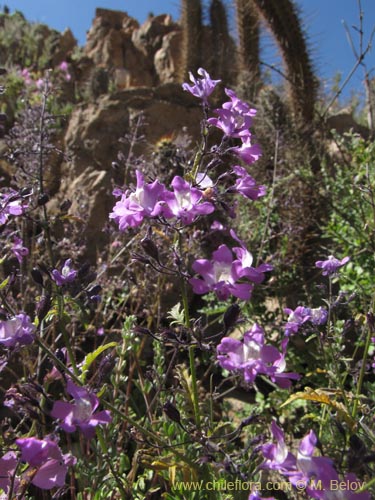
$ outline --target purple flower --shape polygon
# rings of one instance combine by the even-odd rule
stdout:
[[[284,312],[289,315],[287,323],[285,325],[285,335],[288,336],[292,334],[296,334],[301,326],[307,321],[311,320],[311,309],[303,306],[298,306],[294,311],[289,308],[284,308]]]
[[[327,260],[323,261],[317,261],[315,264],[316,267],[323,269],[322,275],[327,276],[331,276],[335,274],[339,268],[345,265],[350,259],[348,256],[343,258],[344,259],[339,260],[332,255],[330,255]]]
[[[12,476],[14,475],[18,462],[16,454],[12,450],[3,455],[0,459],[0,487],[6,495],[11,484]],[[2,498],[1,493],[0,498]]]
[[[272,421],[271,426],[271,432],[276,443],[268,443],[262,446],[261,450],[265,459],[262,465],[262,468],[279,471],[282,474],[287,473],[292,470],[295,470],[296,466],[296,457],[291,453],[289,451],[285,443],[284,433],[281,428],[277,425],[275,421]]]
[[[298,374],[290,373],[284,373],[285,365],[285,353],[280,353],[276,347],[265,344],[264,333],[263,329],[259,325],[254,324],[251,330],[245,333],[242,341],[225,336],[217,347],[217,359],[221,367],[229,371],[238,372],[242,374],[246,383],[253,383],[257,375],[261,374],[269,376],[271,380],[283,387],[289,387],[291,378],[299,378]]]
[[[189,73],[189,77],[191,81],[194,85],[190,85],[187,83],[183,83],[182,86],[183,90],[190,92],[194,96],[200,98],[204,104],[208,105],[208,98],[214,90],[216,86],[222,80],[212,80],[209,74],[203,68],[199,68],[197,72],[203,78],[196,79],[190,71]]]
[[[12,251],[16,257],[19,263],[21,264],[24,257],[29,254],[29,252],[28,248],[23,246],[23,242],[21,238],[15,237],[13,241]]]
[[[249,135],[249,129],[252,124],[252,117],[256,115],[256,110],[251,108],[248,104],[239,99],[233,90],[225,89],[225,92],[231,100],[223,104],[221,109],[216,109],[215,112],[220,118],[211,118],[207,120],[209,124],[221,129],[227,137],[240,138]]]
[[[10,215],[17,216],[22,215],[28,207],[23,198],[13,189],[9,189],[6,193],[0,193],[0,226],[7,222]]]
[[[64,72],[67,72],[68,70],[68,65],[67,61],[62,61],[59,65],[59,69]]]
[[[213,290],[221,300],[226,300],[231,294],[243,300],[249,300],[253,288],[253,284],[248,282],[258,283],[262,282],[264,278],[264,272],[271,270],[272,266],[264,263],[256,268],[252,267],[253,258],[251,254],[246,248],[244,244],[237,236],[234,231],[230,231],[231,236],[240,243],[241,247],[233,247],[233,252],[224,244],[219,246],[217,250],[213,252],[211,260],[203,259],[199,259],[195,261],[192,267],[195,272],[201,275],[201,278],[191,278],[189,281],[193,288],[194,293],[203,294]],[[234,258],[233,253],[234,252],[237,258]]]
[[[124,231],[130,227],[136,227],[140,225],[145,217],[155,217],[160,214],[162,207],[161,208],[160,198],[166,187],[156,180],[153,183],[145,184],[143,174],[137,170],[136,172],[137,184],[135,192],[131,192],[128,190],[124,193],[120,193],[122,199],[116,203],[109,217],[115,220],[119,227],[120,231]],[[117,197],[119,193],[117,189],[114,193]]]
[[[241,158],[244,162],[248,164],[252,164],[260,158],[261,154],[261,147],[257,144],[251,145],[251,137],[252,136],[248,135],[242,138],[242,145],[230,148],[231,151]]]
[[[34,338],[35,327],[32,323],[29,317],[25,313],[21,313],[8,320],[0,321],[0,344],[2,344],[6,347],[13,347],[17,345],[26,345],[31,344]]]
[[[231,294],[243,300],[249,300],[253,289],[253,285],[249,283],[236,283],[240,278],[232,252],[227,246],[223,244],[217,250],[213,252],[212,260],[203,259],[199,259],[195,261],[192,267],[194,271],[202,276],[202,278],[191,278],[189,281],[193,288],[194,293],[200,294],[204,294],[210,291],[214,291],[220,300],[226,300]]]
[[[72,259],[67,259],[64,264],[62,268],[61,272],[56,269],[52,270],[51,274],[53,279],[56,283],[58,286],[62,286],[73,281],[76,277],[78,273],[78,271],[71,268],[72,263]]]
[[[32,467],[38,468],[31,482],[31,483],[39,488],[48,490],[57,486],[60,487],[64,486],[68,467],[76,464],[76,459],[70,454],[63,455],[57,443],[47,438],[42,440],[32,437],[28,438],[17,439],[16,443],[21,450],[21,460],[28,463]]]
[[[262,446],[261,450],[265,459],[262,465],[262,468],[273,470],[278,470],[280,473],[288,478],[292,485],[296,486],[300,489],[304,483],[305,489],[310,498],[316,499],[329,500],[341,499],[348,500],[370,500],[370,494],[366,492],[357,494],[360,484],[354,474],[349,474],[345,476],[344,481],[348,486],[347,488],[343,487],[339,489],[332,487],[333,484],[337,485],[341,482],[338,474],[330,458],[318,456],[314,456],[317,440],[315,433],[311,429],[301,441],[298,450],[297,456],[291,453],[286,446],[283,432],[273,420],[271,426],[271,430],[276,444],[272,443],[268,443]],[[353,489],[352,485],[356,482],[358,484],[358,488]],[[320,483],[320,487],[316,486]]]
[[[99,424],[106,424],[112,421],[110,412],[106,410],[94,413],[99,405],[99,400],[94,394],[89,392],[86,388],[76,386],[72,381],[68,380],[67,385],[67,391],[74,399],[75,403],[70,403],[62,401],[55,402],[51,413],[52,417],[64,421],[60,423],[62,429],[69,433],[74,432],[77,427],[81,429],[85,437],[90,440],[95,434],[95,427]]]
[[[301,326],[308,322],[312,323],[314,325],[322,325],[326,323],[328,315],[328,311],[324,307],[314,308],[310,308],[302,306],[299,306],[294,310],[287,308],[283,311],[289,315],[288,320],[284,327],[284,331],[286,336],[298,333]]]
[[[249,175],[244,167],[238,166],[231,167],[238,178],[235,183],[235,185],[230,189],[237,192],[243,196],[252,200],[255,200],[265,195],[266,193],[266,187],[262,185],[258,185],[253,177]]]
[[[173,192],[165,191],[163,194],[162,198],[165,203],[162,213],[167,218],[177,217],[185,224],[191,224],[198,215],[207,215],[213,212],[215,208],[210,202],[204,201],[202,202],[203,195],[201,190],[192,186],[180,176],[175,176],[171,184],[174,190]]]
[[[310,311],[310,317],[311,315],[310,321],[315,325],[322,325],[326,324],[328,316],[328,312],[325,308],[321,307],[317,308],[312,308]]]
[[[279,356],[278,350],[272,346],[265,345],[264,340],[264,333],[262,329],[259,325],[255,324],[251,330],[246,332],[242,341],[228,337],[224,337],[221,342],[217,347],[217,359],[221,367],[229,371],[235,371],[243,374],[245,382],[249,383],[253,383],[258,373],[267,373],[268,364],[276,361]]]

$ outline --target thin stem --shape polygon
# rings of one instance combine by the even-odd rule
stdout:
[[[129,497],[126,491],[120,478],[114,468],[109,455],[107,446],[103,434],[102,429],[96,426],[96,434],[104,455],[104,459],[107,463],[118,486],[121,493],[121,498],[125,500]]]
[[[367,365],[367,359],[373,333],[371,327],[367,326],[368,331],[367,333],[364,350],[362,360],[360,372],[356,390],[356,393],[354,401],[352,413],[352,417],[355,418],[357,413],[359,402],[360,397],[362,390],[363,382],[366,371]]]

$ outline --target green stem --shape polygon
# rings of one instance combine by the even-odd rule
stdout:
[[[201,426],[198,398],[198,391],[196,375],[195,362],[195,355],[194,357],[195,350],[195,346],[191,345],[189,348],[189,356],[190,368],[192,383],[192,389],[193,403],[195,420],[198,431],[200,430]]]
[[[199,407],[198,391],[196,374],[195,361],[195,346],[190,344],[189,351],[189,361],[192,384],[192,394],[195,422],[198,430],[200,430],[201,426]],[[184,315],[185,325],[188,329],[190,326],[190,319],[186,284],[183,278],[181,278],[181,291],[182,299],[184,310]],[[181,233],[178,234],[179,242],[179,248],[181,253],[182,247]]]
[[[357,413],[359,402],[360,397],[362,390],[363,383],[364,377],[366,371],[368,354],[371,342],[372,333],[372,329],[368,326],[368,330],[366,338],[361,367],[360,373],[357,385],[356,393],[354,401],[352,413],[352,417],[355,418]]]
[[[109,456],[108,450],[105,439],[104,438],[102,430],[98,427],[96,427],[96,434],[101,447],[104,454],[104,458],[107,463],[118,486],[121,493],[121,498],[125,500],[128,498],[128,495],[121,480],[121,479],[116,472],[112,464],[111,459]]]
[[[63,338],[65,346],[67,350],[69,356],[69,360],[72,366],[74,372],[77,377],[79,374],[79,370],[78,370],[73,351],[70,341],[68,333],[66,330],[63,320],[64,298],[62,294],[58,291],[57,299],[58,301],[58,309],[59,325]]]

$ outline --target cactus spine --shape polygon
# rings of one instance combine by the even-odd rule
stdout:
[[[187,79],[189,71],[194,72],[198,69],[201,64],[202,34],[203,30],[202,17],[202,11],[201,0],[182,0],[181,24],[182,30],[181,64],[180,69],[180,79],[183,81]]]

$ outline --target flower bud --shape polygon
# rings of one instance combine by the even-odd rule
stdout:
[[[42,296],[38,304],[37,305],[36,309],[38,320],[41,322],[45,317],[49,311],[52,303],[51,298],[52,297],[48,294]]]
[[[163,410],[164,412],[167,416],[169,418],[173,421],[179,423],[181,422],[180,412],[178,410],[170,401],[167,401],[163,406]]]
[[[38,284],[43,287],[44,286],[43,277],[39,269],[37,268],[33,268],[31,272],[31,275],[34,281]]]

